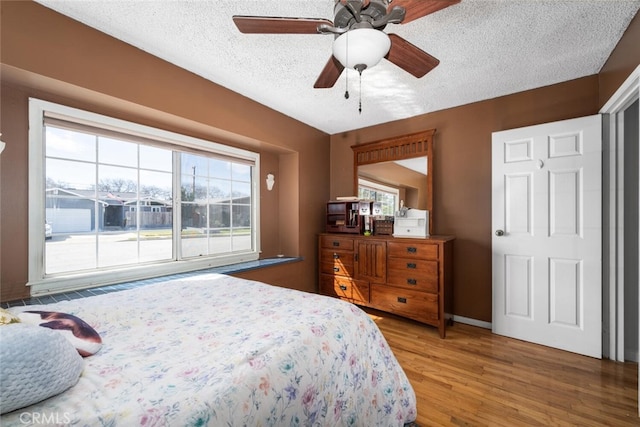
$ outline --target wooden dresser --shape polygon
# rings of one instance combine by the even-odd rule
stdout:
[[[450,320],[452,309],[452,249],[454,238],[450,236],[434,236],[425,239],[397,238],[386,236],[368,236],[325,233],[319,236],[319,287],[322,294],[337,297],[359,305],[375,308],[437,327],[441,338],[445,337],[445,326]]]

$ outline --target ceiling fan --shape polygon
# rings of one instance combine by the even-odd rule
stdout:
[[[333,47],[333,54],[326,64],[315,83],[314,88],[332,88],[346,66],[355,69],[360,73],[365,69],[376,65],[383,57],[419,79],[439,64],[439,60],[425,52],[396,34],[387,34],[382,31],[388,24],[404,24],[423,17],[460,2],[460,0],[336,0],[333,22],[329,20],[320,18],[272,17],[260,16],[233,16],[233,20],[240,32],[247,34],[331,34],[336,37]]]

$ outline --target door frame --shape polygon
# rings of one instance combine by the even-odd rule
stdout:
[[[640,98],[640,64],[635,69],[607,102],[599,111],[603,116],[603,143],[608,147],[603,154],[609,159],[603,166],[609,169],[609,174],[603,173],[603,188],[605,196],[603,203],[608,205],[608,223],[603,223],[603,230],[608,231],[608,239],[604,241],[603,256],[603,286],[605,290],[603,297],[607,296],[608,302],[602,309],[610,314],[604,319],[603,351],[610,352],[606,356],[613,360],[624,361],[624,265],[621,251],[624,243],[624,224],[620,223],[622,212],[621,200],[624,200],[624,187],[620,179],[622,175],[619,159],[624,155],[623,135],[618,130],[619,121],[617,115],[628,107],[631,103]],[[640,400],[640,369],[638,375],[638,400]],[[637,304],[640,308],[640,296]],[[637,413],[640,417],[640,405]],[[640,336],[640,323],[638,328]],[[634,237],[640,240],[640,236]]]
[[[623,204],[624,198],[623,165],[621,161],[624,155],[624,137],[622,129],[623,117],[617,114],[623,111],[640,97],[640,64],[598,112],[603,115],[603,232],[603,294],[603,356],[616,361],[624,361],[624,237]],[[633,237],[640,240],[640,235]]]

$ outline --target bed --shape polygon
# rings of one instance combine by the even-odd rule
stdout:
[[[10,308],[11,313],[37,309],[73,314],[91,325],[100,336],[103,345],[95,354],[82,358],[83,368],[77,383],[65,391],[33,405],[6,413],[0,417],[1,426],[23,426],[37,414],[48,423],[81,426],[345,426],[402,426],[416,419],[416,398],[410,383],[375,323],[360,308],[340,300],[219,274],[202,274],[174,278],[132,289],[47,305]]]

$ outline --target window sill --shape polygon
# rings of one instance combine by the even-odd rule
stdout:
[[[14,306],[35,305],[43,305],[68,300],[72,300],[112,292],[134,288],[166,280],[175,277],[183,277],[209,273],[229,274],[233,274],[279,265],[302,261],[303,257],[278,257],[274,258],[267,258],[214,267],[182,273],[172,274],[146,279],[130,281],[116,284],[52,294],[0,303],[0,307],[5,308]]]
[[[210,268],[204,270],[200,270],[194,273],[202,273],[206,272],[210,273],[231,274],[239,273],[258,269],[278,265],[302,261],[303,257],[277,257],[275,258],[269,258],[261,259],[223,266]]]

